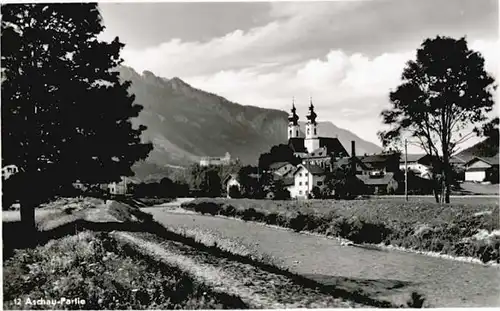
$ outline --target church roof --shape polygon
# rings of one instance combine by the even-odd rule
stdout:
[[[303,152],[307,152],[307,150],[305,147],[304,142],[304,138],[300,138],[298,137],[296,138],[290,138],[288,142],[289,147],[291,148],[293,152],[297,152],[301,153]]]
[[[319,137],[319,146],[321,147],[325,147],[327,151],[328,154],[334,153],[339,156],[343,155],[348,156],[347,152],[341,143],[338,138],[328,137]]]

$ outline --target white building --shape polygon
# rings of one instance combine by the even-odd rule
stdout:
[[[225,183],[227,197],[230,198],[230,188],[234,186],[241,192],[241,185],[238,179],[238,178],[237,174],[230,174],[224,181],[224,185]]]
[[[9,178],[13,175],[19,172],[19,170],[17,166],[15,165],[7,165],[3,167],[2,168],[2,178],[5,180]]]
[[[469,161],[466,166],[465,177],[465,181],[479,182],[483,182],[488,177],[492,174],[495,169],[496,169],[498,173],[499,160],[498,154],[494,157],[487,158],[481,157],[476,157]]]
[[[308,198],[308,196],[316,186],[321,189],[324,188],[325,171],[322,167],[314,165],[307,165],[299,164],[294,174],[294,183],[286,188],[290,193],[291,198]]]
[[[131,181],[129,178],[125,177],[121,177],[121,181],[119,182],[113,182],[108,184],[108,189],[110,194],[117,195],[124,195],[128,193],[129,187]]]
[[[231,164],[231,155],[227,151],[224,157],[204,157],[200,159],[199,165],[202,166],[212,166],[210,165],[219,166],[227,165]]]
[[[406,165],[409,171],[413,171],[420,177],[426,179],[431,179],[432,174],[431,173],[431,169],[430,165],[419,162],[429,156],[421,154],[407,154],[407,158]],[[399,168],[400,170],[405,171],[405,155],[402,153]]]

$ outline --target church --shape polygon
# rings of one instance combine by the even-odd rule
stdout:
[[[318,131],[317,115],[314,110],[314,106],[311,98],[310,102],[309,111],[306,117],[307,121],[305,127],[305,138],[300,130],[299,118],[296,112],[295,104],[293,100],[291,111],[288,118],[288,145],[293,150],[295,155],[302,159],[302,163],[305,165],[315,165],[327,170],[331,170],[332,160],[349,156],[345,148],[337,138],[329,137],[321,137]]]

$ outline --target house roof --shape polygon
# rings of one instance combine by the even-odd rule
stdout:
[[[350,165],[349,164],[350,157],[344,157],[339,159],[338,158],[335,162],[335,165],[340,166],[338,167]],[[355,157],[355,160],[358,165],[362,166],[362,168],[367,169],[369,168],[369,164],[365,163],[364,163],[357,157]]]
[[[386,161],[387,160],[387,156],[385,155],[375,154],[377,155],[369,155],[360,157],[360,160],[364,163],[382,163]]]
[[[314,175],[321,175],[325,173],[325,170],[321,167],[317,165],[306,165],[300,164],[299,163],[298,168],[294,173],[294,177],[298,170],[299,172],[301,167],[306,169],[309,172]]]
[[[420,160],[426,156],[426,154],[407,154],[407,162],[416,162]],[[403,153],[401,153],[400,158],[400,162],[403,163],[405,162],[405,154]]]
[[[357,175],[356,177],[362,181],[365,185],[379,186],[380,185],[388,185],[390,181],[394,179],[394,173],[385,173],[384,176],[376,178],[368,176],[369,175]]]
[[[229,180],[233,178],[238,181],[238,174],[228,174],[225,178],[224,177],[223,184],[228,184],[226,183],[230,181]]]
[[[450,161],[450,163],[455,164],[465,164],[467,161],[461,157],[454,155],[456,156],[451,156]]]
[[[291,164],[288,162],[276,162],[269,165],[270,170],[271,169],[272,170],[276,170],[288,164]]]
[[[499,154],[496,155],[492,157],[475,157],[466,164],[469,165],[473,163],[478,161],[482,161],[492,166],[499,165]]]

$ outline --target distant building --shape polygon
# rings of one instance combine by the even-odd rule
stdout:
[[[394,177],[394,173],[391,172],[387,173],[382,173],[379,175],[370,174],[372,175],[357,175],[356,177],[362,181],[365,185],[368,190],[369,194],[393,194],[398,190],[399,184]]]
[[[313,165],[307,165],[299,164],[296,171],[294,173],[293,184],[289,184],[290,180],[285,180],[287,185],[287,189],[290,193],[290,198],[308,198],[314,187],[317,187],[321,189],[325,187],[324,181],[326,176],[325,171],[321,166]]]
[[[219,166],[228,165],[232,163],[231,155],[227,151],[224,157],[204,157],[200,159],[199,165],[202,166]]]
[[[487,158],[485,157],[476,157],[471,160],[466,164],[465,177],[465,181],[481,182],[493,179],[498,179],[499,159],[498,153],[496,156]],[[496,177],[493,176],[496,174]]]
[[[132,180],[129,178],[125,177],[121,177],[121,181],[117,182],[112,182],[107,185],[107,188],[110,194],[115,195],[124,195],[128,194],[130,189],[130,185],[132,184]]]
[[[2,179],[5,180],[9,178],[13,175],[18,173],[19,172],[19,168],[15,165],[7,165],[3,167],[2,168]]]
[[[407,160],[406,163],[408,170],[414,172],[416,176],[426,179],[431,179],[432,174],[431,173],[431,167],[430,162],[425,160],[429,157],[424,154],[408,154],[406,157]],[[401,153],[401,157],[399,165],[400,170],[405,171],[405,155]]]
[[[380,175],[381,173],[385,174],[390,172],[394,173],[399,171],[400,153],[394,152],[387,152],[385,153],[362,156],[360,158],[361,162],[367,167],[369,171],[369,175]]]
[[[230,198],[230,188],[234,186],[237,187],[238,191],[241,192],[241,185],[238,176],[238,174],[231,174],[227,176],[223,182],[223,183],[225,186],[227,197]]]
[[[294,165],[288,162],[278,162],[271,164],[269,167],[269,171],[273,174],[273,178],[276,179],[280,179],[289,177],[293,177],[293,173],[295,172],[296,168]]]

